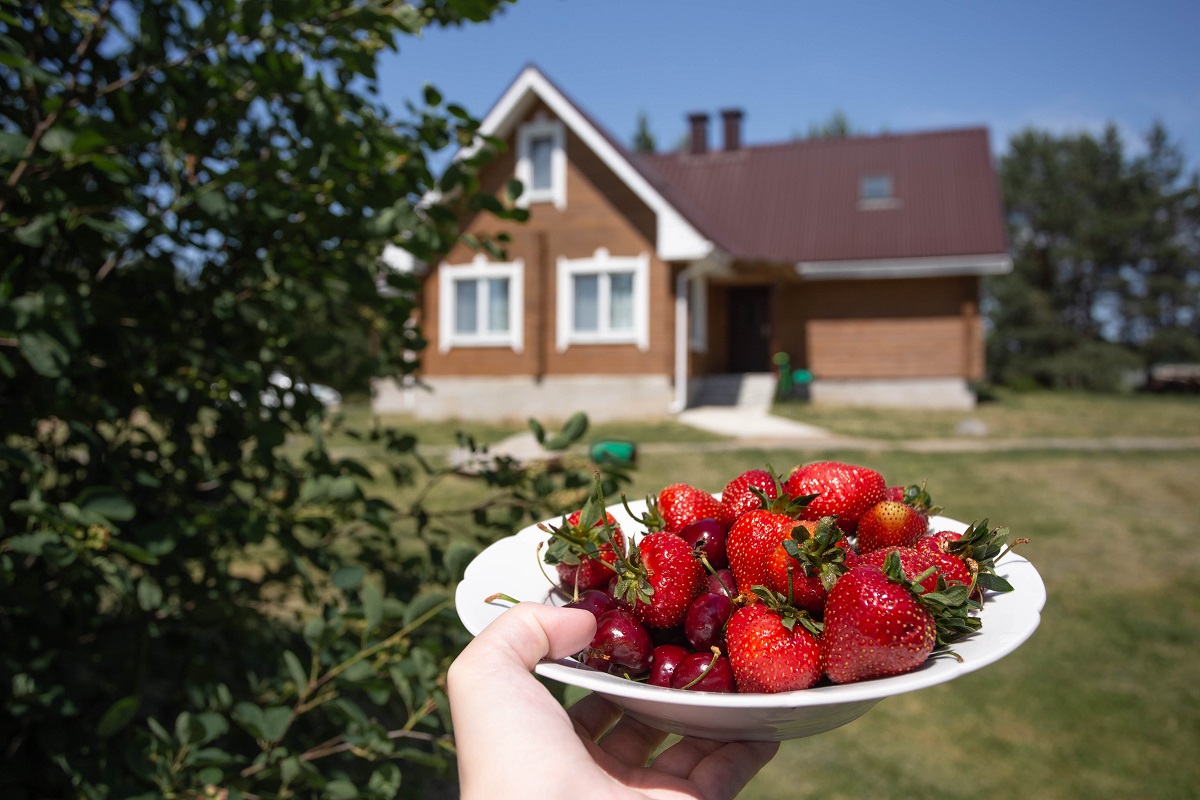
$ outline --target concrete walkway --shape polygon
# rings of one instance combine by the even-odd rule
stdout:
[[[710,432],[740,439],[790,440],[829,439],[832,435],[824,429],[772,415],[763,410],[729,406],[705,406],[685,410],[674,417],[678,422]]]

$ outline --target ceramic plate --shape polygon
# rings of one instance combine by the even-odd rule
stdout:
[[[947,657],[935,658],[908,674],[844,685],[824,685],[805,690],[774,694],[721,694],[664,689],[602,673],[571,659],[542,662],[535,670],[547,678],[600,693],[643,722],[669,732],[721,740],[786,740],[824,732],[857,719],[884,698],[940,684],[991,664],[1015,650],[1032,635],[1038,625],[1047,594],[1040,575],[1028,560],[1011,552],[997,564],[997,572],[1013,584],[1014,592],[988,596],[981,614],[982,630],[953,646],[962,662]],[[543,530],[531,526],[486,548],[469,566],[456,592],[457,611],[467,630],[476,635],[507,608],[509,603],[485,601],[499,591],[521,600],[563,605],[539,565],[539,546],[550,538]],[[609,509],[627,535],[641,529],[619,504]],[[969,525],[943,516],[931,518],[931,530],[964,531]],[[630,504],[635,514],[644,512],[644,501]]]

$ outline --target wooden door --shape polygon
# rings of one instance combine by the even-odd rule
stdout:
[[[769,286],[739,286],[730,288],[727,295],[729,304],[728,321],[729,371],[735,373],[771,372],[771,355],[770,351],[771,333],[770,304],[771,294]]]

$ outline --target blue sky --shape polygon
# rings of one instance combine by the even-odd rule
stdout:
[[[1049,0],[864,1],[808,0],[520,0],[487,24],[427,31],[422,38],[402,40],[400,53],[384,56],[379,84],[383,101],[399,113],[405,99],[418,99],[424,83],[436,85],[446,97],[482,117],[526,63],[535,63],[577,103],[624,143],[631,140],[639,113],[645,113],[661,150],[675,145],[684,137],[688,112],[740,107],[746,112],[743,139],[748,144],[784,141],[843,111],[855,128],[868,133],[982,125],[991,129],[993,151],[1003,152],[1011,135],[1029,126],[1061,133],[1102,130],[1108,121],[1117,125],[1131,153],[1155,119],[1161,120],[1193,166],[1200,164],[1200,3],[1196,0]]]

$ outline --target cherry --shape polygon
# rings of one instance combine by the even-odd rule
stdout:
[[[695,549],[699,555],[703,556],[714,569],[720,569],[728,566],[728,560],[726,548],[727,532],[723,525],[715,519],[703,518],[686,525],[678,534]]]
[[[648,680],[649,684],[662,687],[670,687],[672,675],[680,661],[692,654],[692,651],[682,646],[674,644],[662,644],[652,650],[652,665],[650,675]]]
[[[726,568],[716,570],[716,573],[709,574],[707,581],[707,592],[722,594],[731,598],[736,597],[738,592],[735,580],[731,571]]]
[[[600,617],[596,633],[584,656],[584,663],[597,669],[614,674],[639,675],[649,671],[653,647],[649,633],[630,613],[618,609],[607,612]]]
[[[731,693],[735,691],[734,676],[728,658],[711,653],[697,652],[686,657],[676,666],[671,679],[672,688],[696,691]]]
[[[616,603],[608,593],[598,589],[591,589],[581,592],[578,599],[567,604],[567,608],[581,608],[589,611],[599,620],[606,612],[616,609]]]
[[[691,646],[699,651],[709,651],[712,647],[725,648],[725,627],[734,610],[733,602],[729,597],[723,594],[709,592],[699,596],[689,605],[684,622],[684,632]]]

